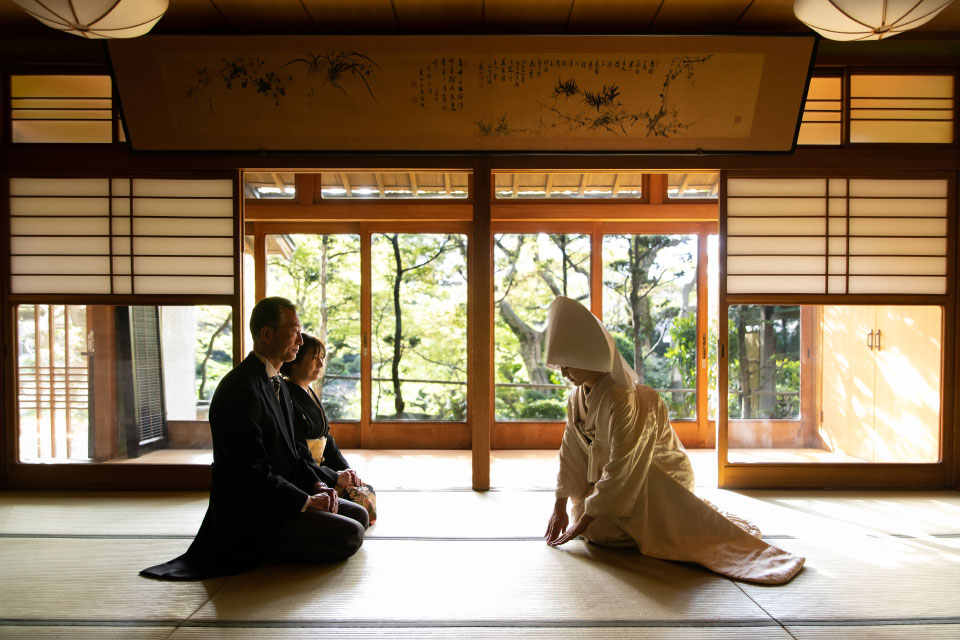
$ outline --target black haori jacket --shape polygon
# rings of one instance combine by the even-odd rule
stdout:
[[[299,514],[319,478],[306,445],[296,440],[292,426],[293,406],[285,385],[281,385],[279,403],[263,362],[252,353],[221,380],[213,396],[209,413],[213,444],[212,484],[208,509],[195,539],[185,554],[168,562],[142,570],[141,575],[167,579],[197,579],[241,572],[252,568],[267,557],[278,533],[281,519]]]

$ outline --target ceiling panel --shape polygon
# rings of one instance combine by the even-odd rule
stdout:
[[[170,3],[166,13],[152,30],[151,33],[159,34],[170,33],[182,33],[199,27],[203,29],[205,33],[230,33],[236,30],[211,3],[210,0],[175,0]]]
[[[484,0],[484,26],[487,32],[502,33],[565,33],[573,0],[537,0],[533,2],[526,0]]]
[[[406,34],[463,33],[481,33],[483,29],[483,0],[393,0],[402,33]]]
[[[306,34],[316,32],[309,15],[299,0],[209,0],[234,28],[245,33],[286,33],[293,34],[302,33]]]
[[[736,24],[740,16],[751,5],[751,0],[664,0],[650,29],[650,33],[665,34],[692,34],[728,33],[731,27]]]
[[[309,13],[319,33],[325,34],[370,33],[379,34],[396,33],[399,29],[390,0],[352,0],[348,3],[341,0],[303,0],[303,5]]]
[[[956,32],[960,31],[960,2],[954,2],[949,5],[939,14],[929,22],[915,29],[919,31],[946,32]]]
[[[574,0],[568,31],[572,33],[632,33],[641,34],[645,33],[654,19],[661,4],[661,0]]]
[[[742,33],[762,33],[781,32],[785,33],[798,32],[807,32],[808,28],[796,18],[793,12],[793,0],[754,0],[736,23],[731,27],[732,31]]]
[[[524,33],[617,34],[719,34],[810,33],[793,15],[792,0],[169,0],[169,9],[152,32],[158,34],[387,34],[392,33],[415,34],[517,34]],[[36,21],[9,0],[0,0],[0,36],[18,38],[30,37],[73,38],[54,32]],[[960,30],[960,1],[948,5],[935,19],[909,33],[894,40],[955,39]]]

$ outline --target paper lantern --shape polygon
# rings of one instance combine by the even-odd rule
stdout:
[[[799,20],[824,37],[833,40],[845,41],[878,40],[887,38],[924,24],[933,18],[953,0],[794,0],[794,13]]]
[[[168,0],[12,0],[18,6],[41,22],[55,29],[90,39],[132,38],[146,34],[163,15],[168,7]]]

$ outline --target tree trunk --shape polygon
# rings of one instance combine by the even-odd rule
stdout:
[[[774,418],[778,398],[772,393],[776,391],[776,340],[774,320],[775,306],[762,306],[762,329],[760,337],[759,354],[759,385],[762,392],[760,396],[760,408],[759,415],[764,418]]]
[[[206,349],[205,355],[200,365],[201,375],[201,380],[197,397],[201,399],[204,398],[205,387],[207,379],[206,372],[206,366],[212,355],[213,348],[217,337],[229,327],[232,321],[232,311],[230,311],[224,321],[212,335]]]
[[[391,373],[395,397],[395,418],[401,418],[405,410],[405,403],[402,396],[399,367],[402,354],[402,316],[400,300],[403,270],[398,238],[398,234],[387,235],[393,247],[396,269],[393,290],[395,325],[393,345],[393,357],[391,369]]]
[[[320,261],[320,320],[319,337],[325,344],[327,340],[328,318],[327,300],[328,258],[330,239],[328,235],[322,236]]]
[[[741,395],[741,419],[753,418],[753,412],[751,406],[752,385],[749,370],[749,363],[746,342],[746,332],[744,315],[745,307],[741,306],[737,315],[736,325],[737,335],[740,385]]]
[[[549,384],[546,368],[543,363],[543,344],[544,332],[535,330],[522,320],[515,312],[509,302],[503,300],[499,306],[499,313],[518,340],[520,345],[520,353],[531,384]]]

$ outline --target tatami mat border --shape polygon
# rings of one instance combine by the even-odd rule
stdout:
[[[201,621],[170,619],[141,620],[37,619],[0,619],[0,627],[15,626],[96,627],[154,627],[173,626],[179,628],[232,628],[257,629],[288,628],[292,629],[337,628],[403,629],[412,628],[566,628],[721,628],[728,627],[781,628],[785,626],[822,626],[826,627],[881,626],[951,625],[960,624],[960,617],[918,618],[826,620],[720,620],[564,620],[560,621],[540,620],[496,620],[392,621],[336,621],[332,622],[291,620]]]

